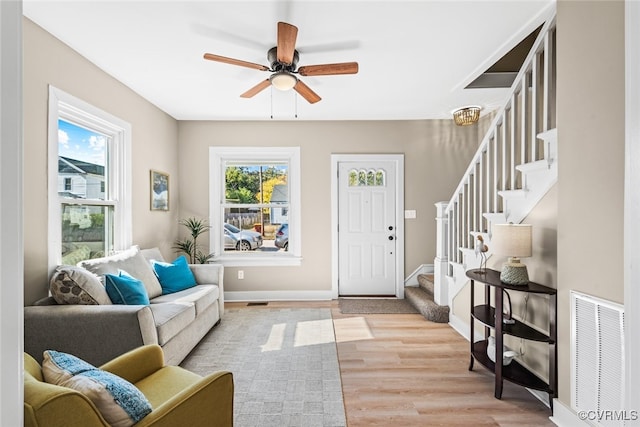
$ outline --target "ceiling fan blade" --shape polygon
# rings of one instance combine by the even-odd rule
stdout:
[[[253,87],[242,94],[240,96],[244,98],[250,98],[254,96],[263,90],[271,85],[271,83],[269,79],[265,79],[265,80],[259,83]]]
[[[313,104],[321,100],[320,96],[318,95],[305,84],[299,79],[293,89],[299,94],[306,100],[311,104]]]
[[[303,66],[298,69],[298,74],[305,76],[337,75],[348,74],[354,74],[358,73],[358,62],[345,62],[347,63],[324,64]]]
[[[293,61],[298,28],[290,24],[283,22],[278,22],[277,31],[277,60],[284,64],[290,65]]]
[[[226,57],[209,53],[205,53],[203,57],[208,60],[235,65],[241,66],[249,68],[256,69],[262,71],[269,71],[269,68],[263,65],[259,64]]]

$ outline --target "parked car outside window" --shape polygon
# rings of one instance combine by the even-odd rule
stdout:
[[[276,232],[275,237],[275,246],[282,249],[286,251],[288,250],[288,223],[283,223]]]
[[[255,250],[261,247],[263,243],[262,235],[258,232],[247,230],[242,230],[230,224],[226,223],[224,225],[224,244],[225,250],[233,250],[244,251]]]

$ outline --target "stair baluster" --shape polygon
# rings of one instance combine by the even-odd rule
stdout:
[[[496,114],[478,149],[450,200],[436,205],[438,210],[438,234],[443,240],[438,246],[435,267],[433,298],[438,305],[449,306],[467,281],[464,271],[479,266],[480,259],[474,252],[475,237],[480,232],[488,243],[490,257],[491,253],[490,237],[492,224],[508,222],[519,223],[557,180],[556,142],[557,136],[555,129],[556,96],[555,71],[555,10],[546,21],[513,84],[504,106]],[[540,159],[549,167],[543,168],[538,166]],[[442,264],[445,259],[448,265]]]

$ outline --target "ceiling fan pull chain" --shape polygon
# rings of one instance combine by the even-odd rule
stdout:
[[[295,117],[297,120],[298,116],[298,109],[297,111],[298,105],[298,94],[296,93],[294,94],[295,106]]]
[[[270,97],[271,111],[270,118],[273,119],[273,86],[271,86],[270,89]]]

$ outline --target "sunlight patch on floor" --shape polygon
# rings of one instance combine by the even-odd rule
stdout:
[[[274,351],[281,350],[284,339],[284,334],[286,327],[286,323],[282,323],[280,324],[274,324],[271,329],[271,331],[266,343],[261,346],[262,352]]]
[[[374,337],[364,317],[349,317],[351,318],[334,319],[333,321],[335,329],[336,342],[343,342],[367,340],[373,339]]]
[[[297,322],[296,327],[294,341],[294,347],[323,344],[328,343],[335,342],[335,338],[332,320],[330,319],[326,319],[322,320]]]

